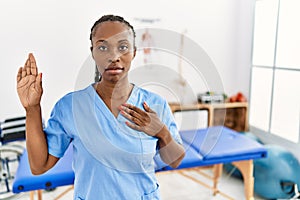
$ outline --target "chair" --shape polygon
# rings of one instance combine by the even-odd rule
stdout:
[[[26,117],[17,117],[15,118],[10,118],[0,123],[0,187],[0,199],[5,199],[17,195],[12,192],[12,183],[14,179],[15,172],[18,166],[20,158],[24,150],[24,146],[19,142],[25,140],[25,123]]]

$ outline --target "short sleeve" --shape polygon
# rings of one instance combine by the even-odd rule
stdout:
[[[71,141],[71,139],[66,132],[64,126],[64,124],[68,123],[67,120],[68,118],[63,116],[62,111],[64,108],[61,102],[58,102],[54,107],[51,113],[51,115],[44,130],[44,131],[46,135],[48,146],[48,153],[52,155],[59,158],[63,156]]]

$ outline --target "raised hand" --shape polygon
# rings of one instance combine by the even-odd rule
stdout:
[[[144,111],[135,106],[128,104],[123,104],[120,108],[120,113],[126,118],[132,122],[126,122],[127,126],[128,126],[133,129],[144,132],[149,135],[151,136],[155,136],[163,129],[164,125],[159,118],[155,112],[144,102],[143,107],[144,107]]]
[[[20,67],[17,76],[17,92],[20,100],[22,104],[25,109],[36,106],[40,104],[41,98],[43,92],[42,83],[42,73],[38,74],[38,68],[37,68],[35,59],[32,53],[30,53],[26,62],[24,66],[25,67]]]

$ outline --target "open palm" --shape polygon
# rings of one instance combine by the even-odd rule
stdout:
[[[30,108],[28,107],[39,105],[40,103],[43,90],[41,82],[41,74],[38,74],[38,70],[36,64],[35,58],[34,58],[33,54],[29,54],[28,58],[25,63],[24,67],[20,67],[17,76],[17,89],[18,95],[22,104],[24,108]]]

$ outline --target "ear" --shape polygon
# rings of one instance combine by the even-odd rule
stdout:
[[[132,59],[134,59],[136,55],[136,46],[134,46],[133,57]]]
[[[90,49],[93,60],[94,59],[93,52],[93,46],[91,46]]]

